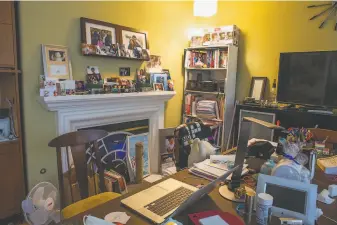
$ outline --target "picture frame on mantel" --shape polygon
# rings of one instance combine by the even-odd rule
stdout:
[[[264,98],[265,89],[268,77],[252,77],[251,84],[250,88],[249,97],[255,98],[255,100],[263,100]]]
[[[46,79],[61,79],[72,80],[72,72],[70,59],[69,50],[67,46],[53,45],[46,45],[42,44],[41,46],[43,63],[44,73]]]

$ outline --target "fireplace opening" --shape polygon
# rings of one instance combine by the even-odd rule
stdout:
[[[135,160],[135,151],[134,144],[139,141],[143,142],[144,148],[144,154],[143,158],[144,164],[143,175],[149,174],[149,163],[148,144],[149,122],[148,118],[143,120],[140,120],[97,126],[80,129],[79,130],[101,129],[107,131],[109,134],[105,137],[98,140],[98,146],[101,156],[102,164],[106,170],[112,169],[124,177],[127,183],[134,180]],[[88,146],[86,153],[87,153],[87,163],[89,164],[95,157],[94,153],[90,149]]]

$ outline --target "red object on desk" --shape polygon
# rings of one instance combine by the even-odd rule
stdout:
[[[238,217],[232,214],[227,212],[217,211],[205,211],[203,212],[191,214],[188,215],[190,220],[196,225],[201,225],[199,221],[201,219],[209,217],[218,215],[219,216],[226,222],[230,225],[244,225],[244,222]]]

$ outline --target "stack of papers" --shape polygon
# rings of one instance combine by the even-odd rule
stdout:
[[[174,166],[170,167],[169,167],[162,170],[162,175],[165,176],[169,176],[174,174],[177,173],[176,167]]]
[[[228,171],[227,164],[219,163],[211,163],[210,159],[207,159],[202,162],[196,163],[195,163],[193,167],[189,169],[189,172],[195,175],[206,179],[212,181],[216,179],[224,174]],[[244,164],[242,172],[242,175],[249,173],[247,168],[248,164]],[[231,179],[232,174],[227,177],[227,181]]]

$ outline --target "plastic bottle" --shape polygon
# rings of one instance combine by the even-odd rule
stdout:
[[[272,171],[272,170],[275,166],[275,164],[273,160],[269,160],[266,162],[261,166],[260,173],[268,175],[271,175]]]
[[[264,193],[259,193],[257,197],[256,212],[256,220],[257,224],[262,225],[267,225],[268,223],[270,211],[273,203],[273,198],[271,195]]]

